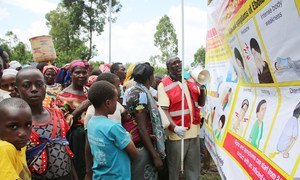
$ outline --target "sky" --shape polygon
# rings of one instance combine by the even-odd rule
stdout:
[[[154,36],[159,19],[164,15],[168,15],[175,28],[178,40],[179,50],[178,56],[182,59],[182,39],[181,0],[120,0],[122,7],[121,11],[116,15],[117,21],[112,24],[112,37],[111,41],[112,51],[112,62],[143,62],[148,61],[150,56],[160,54],[159,49],[154,46]],[[29,38],[41,35],[48,35],[49,29],[46,25],[45,14],[51,10],[56,8],[60,0],[0,0],[0,38],[3,38],[7,31],[13,31],[22,42],[26,43],[30,48]],[[189,65],[193,60],[194,54],[201,46],[205,47],[206,27],[207,23],[206,16],[206,0],[184,0],[184,56],[185,66]],[[109,56],[109,27],[107,23],[101,35],[96,35],[94,43],[98,51],[98,55],[92,59],[108,62]]]

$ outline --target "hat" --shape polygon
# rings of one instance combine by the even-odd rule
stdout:
[[[18,72],[17,70],[13,69],[5,69],[4,68],[2,77],[12,75],[12,76],[16,76]]]
[[[22,67],[22,66],[18,61],[14,60],[10,62],[9,65],[10,65],[9,69],[15,69],[16,70],[18,68]]]

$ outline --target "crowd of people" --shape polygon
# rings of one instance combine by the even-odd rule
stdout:
[[[53,65],[43,62],[34,67],[23,67],[16,61],[10,61],[7,53],[0,48],[0,179],[135,179],[179,179],[181,167],[181,154],[184,154],[183,171],[185,179],[200,179],[200,146],[199,135],[201,120],[200,107],[204,106],[206,97],[203,86],[198,85],[192,78],[186,76],[183,84],[181,76],[182,67],[181,60],[177,57],[171,57],[166,64],[168,73],[164,76],[155,75],[153,67],[148,63],[142,63],[132,64],[126,69],[122,63],[102,64],[99,68],[95,68],[85,60],[76,60],[59,68]],[[184,152],[180,152],[182,139],[184,143]],[[181,98],[182,86],[184,86],[184,99]],[[184,119],[183,126],[181,116],[184,112]],[[180,106],[183,99],[184,109]]]

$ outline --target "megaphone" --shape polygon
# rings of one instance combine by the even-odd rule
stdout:
[[[195,69],[191,71],[190,74],[193,79],[198,83],[201,85],[204,85],[210,82],[211,77],[209,71],[205,69]]]

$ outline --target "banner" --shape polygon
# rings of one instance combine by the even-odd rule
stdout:
[[[208,101],[204,108],[205,126],[205,143],[214,160],[223,179],[270,179],[274,180],[289,179],[300,179],[300,142],[299,138],[300,130],[300,9],[300,0],[211,0],[208,5],[208,22],[206,63],[205,68],[210,71],[211,81],[207,86],[209,94]]]

